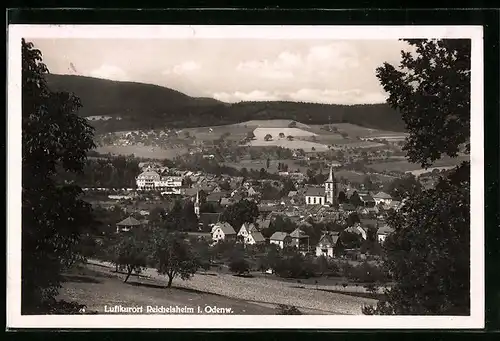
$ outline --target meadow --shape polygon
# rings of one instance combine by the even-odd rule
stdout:
[[[366,165],[367,168],[370,168],[376,171],[397,171],[404,172],[419,171],[423,170],[424,172],[433,170],[432,169],[426,170],[426,171],[422,169],[420,164],[411,163],[405,159],[400,161],[395,161],[375,163]],[[433,165],[433,167],[446,167],[455,166],[461,163],[461,162],[470,160],[469,156],[458,156],[457,158],[453,158],[447,157],[436,161]]]
[[[185,148],[172,148],[164,149],[159,147],[143,146],[135,145],[125,146],[121,146],[107,145],[105,146],[100,146],[95,149],[95,151],[101,154],[107,154],[127,156],[132,154],[136,157],[144,158],[159,159],[164,159],[166,158],[171,159],[179,155],[185,154],[188,150]]]

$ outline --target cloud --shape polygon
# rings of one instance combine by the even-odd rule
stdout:
[[[181,75],[189,73],[191,73],[200,69],[201,69],[201,65],[199,63],[192,61],[187,61],[180,64],[174,66],[164,71],[163,72],[164,75],[172,74]]]
[[[262,90],[255,90],[248,92],[242,92],[238,91],[233,93],[223,92],[214,93],[213,97],[218,100],[231,103],[243,101],[282,101],[305,102],[331,104],[365,104],[384,103],[386,99],[386,95],[381,92],[364,92],[358,89],[353,89],[344,91],[328,89],[315,89],[305,88],[297,91],[289,92],[283,92],[275,91],[271,92]]]
[[[250,60],[241,62],[236,66],[236,70],[240,72],[246,73],[249,75],[255,75],[263,78],[276,79],[290,79],[294,77],[294,73],[293,71],[302,65],[302,60],[301,55],[285,51],[280,53],[274,61],[269,61],[268,59],[260,60]]]
[[[336,42],[325,45],[319,45],[311,47],[305,59],[308,66],[323,69],[338,69],[355,68],[359,66],[359,56],[355,48],[351,45],[345,42]]]
[[[102,65],[97,69],[92,70],[88,75],[92,77],[106,79],[118,81],[125,81],[129,80],[128,77],[127,73],[123,70],[116,66],[107,64],[103,64],[105,65]]]
[[[297,78],[304,80],[310,79],[319,76],[331,77],[331,72],[347,72],[351,69],[356,68],[360,66],[360,57],[356,49],[350,44],[346,42],[336,42],[324,45],[316,45],[311,47],[302,53],[295,53],[287,50],[283,51],[273,59],[249,60],[241,62],[236,66],[236,70],[249,76],[279,80],[283,80]]]

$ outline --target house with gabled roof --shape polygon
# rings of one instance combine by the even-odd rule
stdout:
[[[291,245],[299,249],[309,249],[309,235],[308,235],[299,227],[298,226],[291,234],[290,232],[291,241]]]
[[[394,229],[388,225],[386,224],[385,224],[377,228],[377,241],[381,244],[383,244],[385,241],[388,235],[394,232]]]
[[[266,219],[258,218],[255,223],[259,230],[266,229],[270,227],[271,220],[270,219]]]
[[[316,247],[316,256],[318,257],[322,256],[329,257],[334,257],[338,248],[340,247],[340,232],[324,232],[318,243]]]
[[[274,244],[279,246],[282,249],[290,245],[291,243],[291,238],[289,234],[284,232],[276,232],[269,238],[270,244]]]
[[[235,240],[236,236],[236,232],[230,224],[226,222],[218,222],[214,227],[212,231],[212,239],[216,242],[220,241],[221,240],[228,241]]]
[[[245,244],[251,245],[265,243],[265,239],[262,234],[258,231],[257,226],[252,223],[244,223],[240,229],[237,235],[237,239],[241,239],[241,241]]]
[[[140,223],[138,220],[131,216],[130,216],[117,223],[117,232],[121,231],[126,232],[131,230],[131,229],[141,225],[141,221]]]
[[[237,234],[237,237],[241,236],[241,237],[245,238],[253,231],[258,231],[258,230],[255,224],[251,223],[243,223],[240,229]]]
[[[378,192],[372,196],[376,203],[376,205],[379,205],[380,203],[385,204],[390,204],[392,201],[392,196],[384,192]]]

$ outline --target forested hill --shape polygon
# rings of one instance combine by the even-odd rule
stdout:
[[[404,131],[404,124],[399,114],[386,104],[348,105],[332,105],[312,103],[282,102],[242,102],[234,104],[225,103],[209,98],[194,98],[177,91],[156,85],[128,82],[120,82],[80,76],[50,74],[45,77],[51,90],[73,92],[80,98],[83,106],[79,114],[83,116],[110,116],[114,118],[106,121],[91,121],[99,132],[141,129],[153,129],[167,127],[189,127],[231,124],[251,120],[284,119],[296,120],[308,124],[341,123],[350,123],[381,130]]]

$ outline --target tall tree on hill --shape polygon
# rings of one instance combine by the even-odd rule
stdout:
[[[88,226],[91,215],[91,206],[80,199],[81,190],[78,186],[61,184],[56,179],[58,170],[81,173],[85,164],[87,152],[95,147],[93,140],[93,128],[87,124],[86,120],[75,114],[81,106],[79,99],[73,95],[65,92],[53,92],[48,88],[44,76],[49,72],[42,61],[42,53],[23,39],[22,44],[22,215],[22,259],[21,310],[22,314],[43,313],[47,307],[45,303],[54,299],[60,286],[61,271],[78,256],[77,247],[83,229]]]
[[[384,264],[396,284],[385,292],[385,297],[379,301],[376,307],[364,307],[363,312],[367,314],[424,315],[468,315],[470,311],[470,218],[470,171],[468,162],[458,167],[446,179],[442,179],[435,189],[412,193],[400,210],[390,217],[389,224],[395,228],[395,232],[388,236],[384,244]],[[429,166],[443,155],[455,156],[464,144],[468,150],[470,126],[470,40],[449,39],[445,40],[406,40],[416,49],[416,53],[403,52],[400,70],[387,63],[377,69],[377,76],[389,94],[388,103],[400,112],[410,134],[404,146],[409,161],[420,163],[424,167]]]

